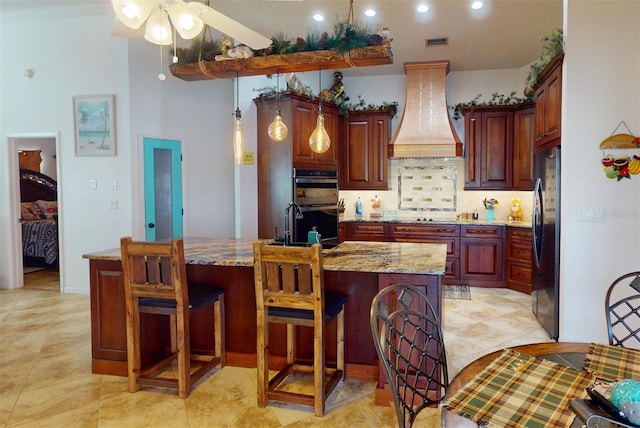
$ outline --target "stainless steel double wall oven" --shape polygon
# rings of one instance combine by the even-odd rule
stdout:
[[[339,221],[338,202],[338,175],[336,170],[314,170],[293,168],[293,194],[294,202],[299,206],[302,213],[302,218],[296,218],[296,214],[290,216],[293,222],[292,233],[292,242],[306,242],[308,233],[314,226],[320,234],[323,243],[338,243],[338,225]]]

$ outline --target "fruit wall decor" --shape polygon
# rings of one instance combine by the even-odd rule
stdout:
[[[640,150],[640,138],[633,135],[623,120],[614,131],[611,136],[602,141],[599,147],[603,150],[603,157],[601,162],[604,167],[603,170],[607,178],[619,181],[625,178],[630,179],[632,175],[640,174],[640,154],[635,154],[628,156],[621,156],[615,157],[611,154],[604,155],[604,149],[633,149]],[[627,130],[629,134],[615,134],[616,130],[623,125]]]

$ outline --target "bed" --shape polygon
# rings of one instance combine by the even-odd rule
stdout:
[[[20,168],[21,219],[23,256],[23,266],[40,266],[58,268],[58,217],[57,194],[57,182],[50,177],[35,171]]]

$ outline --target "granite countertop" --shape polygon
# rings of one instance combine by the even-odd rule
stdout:
[[[531,228],[532,224],[531,221],[521,221],[504,219],[488,220],[481,218],[477,220],[451,219],[439,219],[435,218],[430,221],[428,216],[420,216],[420,218],[424,218],[428,220],[422,220],[403,218],[368,217],[364,216],[362,217],[348,216],[341,215],[339,221],[342,222],[379,222],[392,223],[415,224],[459,224],[466,225],[470,224],[481,225],[503,225],[511,227]]]
[[[385,273],[428,274],[441,275],[445,273],[446,253],[446,244],[375,242],[346,241],[331,249],[323,249],[323,264],[325,270]],[[253,240],[237,239],[184,238],[185,258],[187,264],[196,264],[222,266],[253,266]],[[94,260],[121,260],[119,248],[82,255],[84,258]]]

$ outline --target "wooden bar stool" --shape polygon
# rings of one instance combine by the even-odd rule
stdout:
[[[180,398],[186,398],[190,394],[193,384],[218,365],[222,368],[225,363],[224,336],[224,296],[223,289],[211,286],[187,283],[183,243],[183,239],[175,239],[167,243],[151,242],[134,242],[131,237],[122,237],[121,242],[121,250],[125,292],[127,343],[127,356],[129,391],[136,392],[143,386],[176,389]],[[171,355],[147,367],[141,367],[141,322],[140,313],[168,315],[170,317]],[[190,346],[190,315],[198,311],[213,308],[213,324],[211,330],[215,349],[213,353],[192,353]],[[173,372],[166,367],[173,361],[177,362],[177,376],[168,376]],[[192,365],[198,368],[192,372]]]
[[[344,369],[344,341],[345,333],[344,310],[347,299],[344,295],[332,292],[325,292],[321,244],[315,244],[310,247],[269,246],[263,241],[253,243],[257,315],[257,348],[258,406],[265,407],[269,400],[314,406],[315,416],[323,416],[327,397],[343,377]],[[282,323],[287,325],[287,351],[285,367],[269,381],[269,323]],[[308,326],[314,329],[313,360],[312,364],[304,364],[297,361],[295,337],[297,326]],[[287,377],[299,373],[313,374],[314,385],[313,394],[286,391],[279,387]],[[335,318],[337,322],[337,361],[335,367],[327,367],[325,359],[325,326]]]

